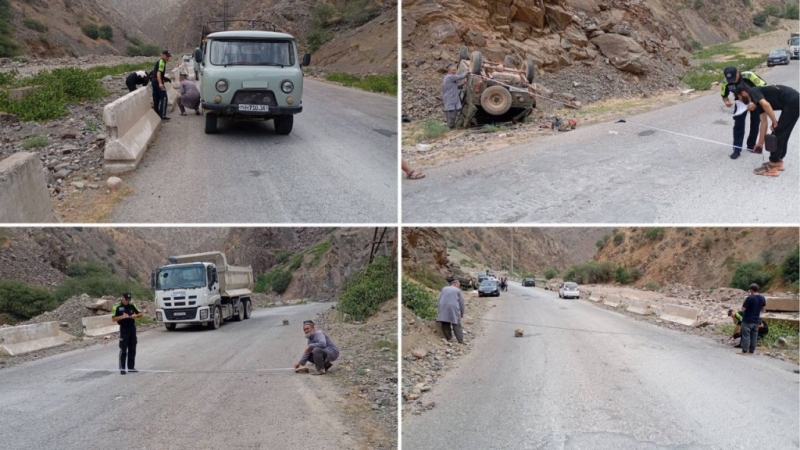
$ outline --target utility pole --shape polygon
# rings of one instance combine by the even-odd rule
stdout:
[[[223,11],[223,22],[224,30],[227,31],[227,26],[228,16],[229,10],[231,6],[231,1],[229,0],[224,0],[222,5]]]
[[[511,237],[511,273],[513,277],[514,269],[514,229],[510,227]]]

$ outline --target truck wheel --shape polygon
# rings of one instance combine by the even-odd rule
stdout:
[[[472,74],[479,75],[481,74],[482,64],[482,53],[479,51],[473,51],[471,56],[470,65],[470,71]]]
[[[534,63],[531,59],[527,59],[524,64],[523,66],[523,70],[525,73],[526,78],[529,84],[534,82],[535,69],[535,65]]]
[[[166,330],[171,331],[177,330],[176,329],[177,324],[171,323],[164,323]]]
[[[216,307],[214,311],[214,315],[213,320],[211,320],[208,324],[208,329],[212,330],[216,330],[220,327],[222,320],[222,316],[220,307]]]
[[[291,133],[293,126],[293,115],[289,114],[290,115],[281,115],[274,118],[274,124],[276,132],[280,135],[287,135]]]
[[[218,118],[216,114],[209,113],[205,115],[205,134],[215,134],[217,131],[217,126]]]
[[[468,58],[469,54],[467,46],[461,46],[459,54],[459,64],[462,60],[466,60]]]
[[[251,303],[250,301],[246,301],[245,303],[244,314],[244,319],[250,319],[252,310],[251,309]]]
[[[510,92],[503,86],[496,85],[488,88],[481,95],[481,105],[486,112],[492,115],[501,115],[506,113],[511,107],[513,101]]]
[[[504,66],[507,68],[514,68],[515,66],[515,59],[513,55],[506,55],[504,59]]]
[[[238,310],[238,313],[235,317],[234,315],[234,320],[238,322],[239,321],[243,321],[244,319],[244,310],[245,306],[243,301]]]

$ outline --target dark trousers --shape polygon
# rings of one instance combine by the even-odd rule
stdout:
[[[742,333],[741,344],[742,352],[754,353],[756,348],[758,336],[758,323],[742,323],[742,328],[741,335]]]
[[[447,124],[451,129],[455,128],[456,127],[456,123],[458,118],[459,110],[446,110],[445,113]]]
[[[120,349],[119,356],[119,366],[120,370],[125,370],[127,361],[127,369],[131,370],[135,368],[135,362],[137,339],[135,330],[133,331],[123,331],[120,333],[119,344]]]
[[[454,331],[458,342],[463,344],[463,333],[462,326],[459,324],[447,322],[440,322],[441,324],[443,333],[447,341],[453,340],[451,339]],[[452,325],[452,331],[450,330]]]
[[[313,348],[309,357],[308,361],[314,364],[317,371],[321,371],[323,368],[327,370],[332,364],[329,361],[329,357],[325,351],[319,348]]]
[[[153,96],[153,107],[156,113],[162,118],[166,117],[167,97],[166,89],[162,89],[159,87],[157,82],[154,82],[152,86]]]
[[[756,143],[759,134],[760,120],[760,115],[749,111],[748,111],[738,116],[734,117],[733,142],[734,151],[741,151],[744,139],[746,120],[747,116],[750,115],[750,130],[747,141],[747,149],[753,149]]]
[[[800,97],[789,104],[786,108],[782,110],[778,122],[778,127],[773,133],[777,139],[777,150],[770,153],[770,161],[776,163],[782,160],[786,156],[790,136],[797,121],[800,110],[799,102]]]

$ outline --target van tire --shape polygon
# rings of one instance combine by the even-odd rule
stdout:
[[[164,323],[166,330],[171,331],[172,331],[176,330],[177,324],[171,323]]]
[[[293,126],[293,115],[289,114],[285,115],[281,115],[274,118],[274,124],[277,134],[282,135],[288,135],[291,133]]]
[[[218,118],[216,114],[210,113],[205,114],[205,134],[213,134],[217,133],[217,126]]]

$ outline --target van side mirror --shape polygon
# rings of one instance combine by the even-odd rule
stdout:
[[[150,282],[152,290],[153,289],[155,289],[156,285],[156,274],[153,270],[153,272],[151,272]]]
[[[301,64],[301,66],[309,66],[311,61],[311,56],[309,53],[305,53],[307,54],[304,54]]]

